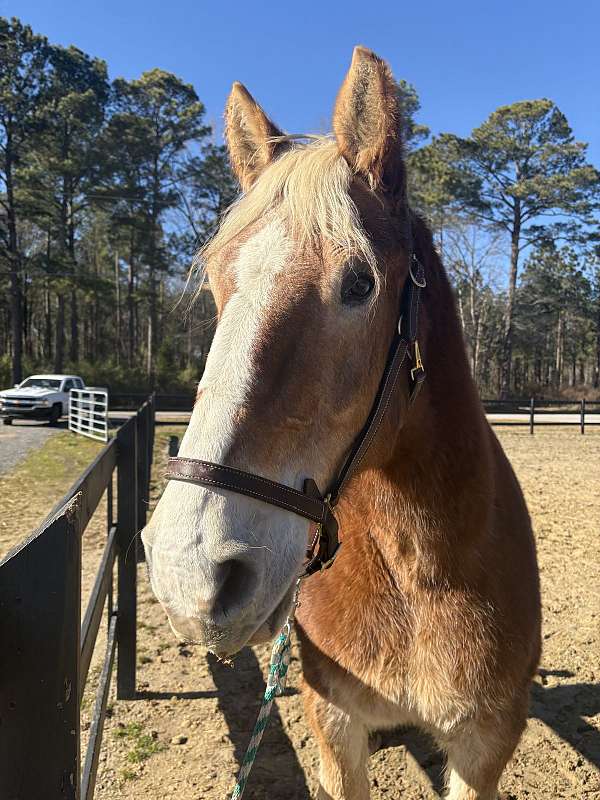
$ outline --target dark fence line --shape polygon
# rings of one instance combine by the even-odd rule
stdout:
[[[528,410],[532,399],[533,399],[536,407],[536,413],[578,413],[581,407],[582,402],[585,402],[587,410],[594,407],[600,409],[600,401],[595,401],[579,399],[575,400],[534,398],[527,398],[503,400],[491,399],[482,399],[482,403],[487,413],[523,413]]]
[[[155,411],[172,411],[191,412],[195,401],[195,394],[163,394],[157,393],[154,395],[155,401]],[[129,411],[137,409],[145,399],[147,395],[136,393],[115,393],[109,395],[109,409],[112,411]]]
[[[47,800],[93,800],[108,695],[116,653],[117,697],[128,700],[135,696],[136,668],[136,569],[137,533],[145,522],[154,439],[154,398],[150,397],[117,432],[38,529],[0,562],[0,640],[3,645],[0,670],[0,798],[43,798]],[[107,495],[106,543],[85,614],[81,623],[81,540],[84,531],[106,491]],[[106,651],[100,674],[84,767],[80,775],[80,704],[103,615],[107,618],[108,631]],[[115,603],[113,571],[117,562],[117,594]],[[117,488],[116,519],[113,498],[115,471]]]
[[[164,394],[158,393],[154,395],[156,411],[178,411],[191,412],[195,401],[195,394]],[[530,405],[531,397],[505,399],[483,398],[482,402],[486,412],[521,413],[528,411]],[[145,395],[137,393],[116,393],[110,395],[109,401],[110,409],[115,411],[136,410],[145,398]],[[549,411],[554,408],[563,408],[565,414],[569,411],[578,412],[581,405],[582,399],[576,400],[534,397],[537,412]],[[585,400],[587,409],[593,407],[600,409],[600,400]]]
[[[559,414],[579,414],[578,422],[581,432],[585,434],[585,427],[589,424],[597,424],[586,419],[586,414],[600,413],[600,401],[551,399],[542,398],[522,398],[502,400],[486,398],[481,400],[486,414],[513,414],[528,415],[525,420],[496,420],[493,425],[506,425],[529,426],[530,432],[534,432],[537,417],[541,415],[548,416]],[[155,394],[156,411],[191,412],[196,398],[191,394]],[[121,393],[110,396],[110,409],[114,411],[127,410],[137,407],[143,395]],[[573,424],[562,421],[538,423],[536,424],[553,425]]]
[[[581,434],[585,433],[586,424],[600,424],[595,420],[588,420],[586,414],[600,414],[600,401],[591,401],[584,398],[578,401],[537,399],[532,397],[527,400],[481,400],[487,414],[514,414],[527,415],[524,420],[494,420],[493,425],[528,425],[530,433],[534,433],[536,422],[536,417],[543,416],[569,415],[578,416],[578,422]],[[567,423],[563,420],[549,422],[537,423],[543,425],[562,425],[575,423]]]

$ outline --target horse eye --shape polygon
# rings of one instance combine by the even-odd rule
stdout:
[[[359,302],[365,300],[370,294],[374,287],[374,280],[372,274],[362,273],[357,274],[351,271],[346,277],[342,286],[342,300],[346,303]]]

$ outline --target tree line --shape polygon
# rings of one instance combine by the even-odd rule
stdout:
[[[438,248],[453,280],[473,373],[483,394],[503,397],[533,393],[546,396],[576,387],[580,395],[584,387],[598,389],[600,378],[600,257],[598,217],[600,193],[600,173],[586,159],[587,144],[576,141],[566,118],[553,101],[544,98],[500,107],[465,139],[449,133],[438,136],[410,154],[413,202],[431,221]]]
[[[202,303],[182,325],[182,311],[172,312],[195,244],[204,240],[238,191],[222,147],[214,143],[211,129],[204,123],[205,110],[193,87],[167,72],[155,68],[135,80],[108,80],[106,63],[75,48],[53,45],[18,20],[0,19],[0,287],[0,351],[3,382],[16,382],[31,369],[78,370],[88,379],[124,388],[166,387],[169,382],[184,385],[196,376],[207,343],[202,323]]]
[[[16,19],[0,19],[0,382],[5,385],[34,370],[77,371],[89,381],[116,389],[189,391],[201,371],[211,338],[214,309],[208,292],[185,314],[185,278],[194,249],[209,236],[238,191],[223,148],[216,143],[195,89],[171,73],[154,68],[134,80],[109,80],[106,63],[75,48],[56,46]],[[587,161],[586,144],[576,141],[564,115],[550,99],[523,101],[497,109],[465,139],[449,133],[431,138],[427,127],[416,122],[420,107],[417,91],[403,80],[397,86],[403,107],[402,134],[408,150],[411,204],[429,219],[439,249],[454,284],[472,371],[484,396],[593,391],[600,384],[600,249],[598,237],[599,172]]]

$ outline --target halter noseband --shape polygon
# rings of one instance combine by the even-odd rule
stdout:
[[[216,463],[182,457],[170,457],[165,478],[211,487],[225,489],[254,498],[289,511],[316,523],[316,533],[308,550],[304,576],[331,566],[339,547],[338,524],[333,511],[347,482],[359,466],[377,433],[395,388],[400,371],[412,346],[414,353],[414,365],[410,371],[410,387],[409,404],[413,403],[425,378],[418,342],[418,314],[421,289],[426,287],[424,268],[413,252],[409,259],[409,275],[402,293],[399,321],[388,354],[386,365],[369,415],[338,475],[325,494],[321,494],[314,480],[306,479],[302,491],[251,473]]]

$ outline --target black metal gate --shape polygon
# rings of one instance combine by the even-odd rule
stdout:
[[[136,671],[136,572],[138,533],[145,523],[154,437],[154,398],[150,397],[118,431],[36,532],[0,561],[0,799],[5,800],[92,800],[108,695],[117,650],[117,697],[125,699],[135,697]],[[107,495],[107,540],[85,614],[81,624],[81,537],[105,491]],[[99,681],[84,766],[81,772],[79,716],[80,705],[96,640],[106,607],[108,631],[107,646]],[[113,566],[118,563],[117,592],[113,597]],[[113,499],[115,481],[117,493],[115,514]]]

